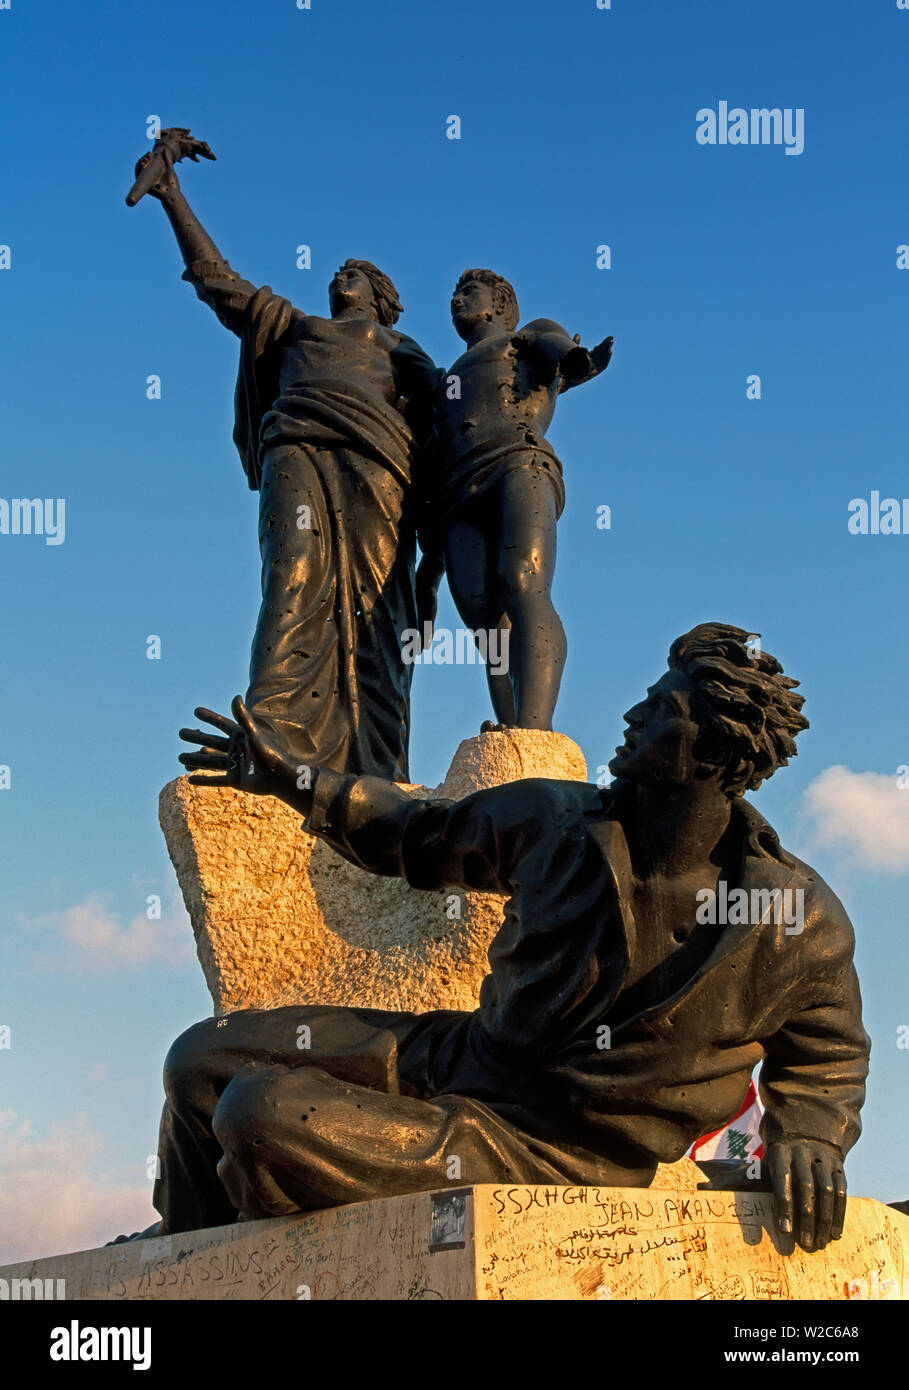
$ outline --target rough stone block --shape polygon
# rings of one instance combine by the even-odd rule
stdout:
[[[302,831],[300,817],[281,802],[220,788],[200,788],[181,776],[161,790],[160,821],[195,933],[199,958],[217,1013],[301,1003],[350,1005],[398,1010],[473,1009],[488,966],[486,951],[502,920],[503,899],[490,894],[421,892],[398,880],[373,876],[347,863],[328,846]],[[477,790],[530,776],[585,781],[586,765],[580,749],[568,737],[550,732],[513,730],[478,735],[461,743],[444,783],[436,789],[409,788],[413,795],[459,799]]]

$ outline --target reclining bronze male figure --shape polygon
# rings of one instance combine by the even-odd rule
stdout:
[[[728,1122],[740,1105],[759,1061],[765,1177],[774,1190],[776,1219],[807,1250],[820,1249],[842,1233],[846,1198],[843,1158],[858,1136],[869,1052],[853,958],[854,934],[841,904],[816,872],[782,849],[774,831],[744,797],[796,753],[795,738],[807,725],[793,679],[739,627],[707,622],[673,642],[666,672],[626,716],[627,733],[613,760],[611,787],[535,778],[485,790],[456,803],[415,799],[388,780],[319,770],[310,789],[299,787],[295,763],[237,698],[232,720],[201,708],[196,714],[220,732],[181,731],[199,750],[180,757],[198,782],[280,797],[348,860],[376,874],[400,875],[418,890],[457,886],[509,895],[477,1010],[410,1014],[355,1008],[297,1006],[243,1011],[197,1024],[177,1040],[168,1055],[156,1201],[162,1233],[447,1186],[449,1157],[459,1157],[460,1183],[506,1182],[648,1186],[660,1162],[678,1161],[697,1137]],[[710,923],[698,909],[705,893],[730,896],[735,889],[768,906],[758,917]],[[801,895],[797,929],[776,908],[784,893]]]

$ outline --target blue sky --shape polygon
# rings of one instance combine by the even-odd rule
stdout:
[[[896,1048],[897,1026],[909,1023],[906,876],[909,871],[909,791],[898,794],[896,768],[909,761],[904,605],[909,536],[850,536],[849,500],[903,494],[906,478],[908,273],[897,269],[897,246],[909,242],[905,81],[909,15],[890,0],[810,5],[615,0],[610,12],[588,0],[436,6],[317,0],[304,12],[289,1],[138,5],[16,1],[0,14],[0,244],[11,247],[11,268],[0,271],[0,496],[66,498],[66,543],[0,534],[0,763],[11,767],[12,787],[0,792],[2,972],[0,1016],[14,1043],[0,1054],[0,1168],[16,1220],[0,1256],[93,1244],[121,1222],[149,1220],[146,1157],[155,1148],[162,1057],[171,1038],[210,1008],[156,817],[157,790],[178,771],[176,731],[199,702],[223,708],[244,685],[257,603],[256,507],[230,440],[237,343],[180,280],[181,260],[159,206],[123,204],[152,113],[211,142],[219,162],[181,166],[189,201],[237,270],[322,314],[331,272],[348,255],[373,259],[395,278],[406,310],[400,325],[444,365],[459,352],[446,306],[463,267],[488,264],[514,282],[524,318],[554,317],[589,344],[614,333],[615,357],[605,376],[562,399],[550,436],[565,464],[567,491],[556,592],[571,650],[555,724],[582,746],[592,773],[621,737],[621,714],[661,671],[670,640],[697,622],[717,618],[754,630],[802,683],[810,725],[797,759],[755,798],[790,848],[811,860],[843,899],[856,927],[858,964],[874,1048],[864,1134],[846,1166],[852,1191],[890,1200],[909,1196],[908,1052]],[[477,668],[417,668],[411,766],[418,781],[439,782],[457,745],[489,715]],[[806,149],[698,145],[695,113],[720,103],[804,109]],[[151,944],[140,920],[151,892],[164,898],[167,923]],[[297,244],[312,246],[312,270],[295,269]],[[149,374],[161,375],[162,400],[145,399]],[[162,660],[145,659],[148,635],[161,636]],[[612,270],[596,269],[596,247],[612,247]],[[612,507],[612,530],[596,529],[598,505]],[[461,116],[462,139],[445,139],[448,115]],[[761,400],[746,399],[748,375],[761,376]],[[446,595],[439,622],[458,623]]]

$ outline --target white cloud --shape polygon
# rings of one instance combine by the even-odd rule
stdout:
[[[90,1131],[82,1115],[70,1126],[55,1126],[40,1138],[32,1135],[28,1121],[18,1120],[13,1111],[0,1111],[0,1265],[101,1246],[121,1233],[129,1234],[146,1227],[156,1218],[151,1203],[152,1182],[126,1183],[97,1167],[96,1159],[104,1144],[100,1136]]]
[[[52,957],[41,953],[38,963],[68,971],[88,971],[106,973],[121,969],[137,969],[154,963],[179,968],[195,956],[192,929],[184,909],[171,903],[158,920],[150,920],[143,911],[123,923],[112,910],[110,895],[95,891],[81,902],[58,913],[22,919],[22,925],[39,939],[42,933],[54,934],[55,940]]]
[[[811,846],[845,851],[859,866],[899,874],[909,871],[909,788],[901,790],[895,775],[870,772],[856,773],[841,765],[826,768],[809,786],[803,794],[803,809],[812,822]]]

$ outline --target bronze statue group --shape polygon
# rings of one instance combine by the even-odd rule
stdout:
[[[195,750],[180,757],[196,782],[282,798],[342,856],[372,873],[401,876],[417,890],[460,886],[509,898],[476,1010],[414,1014],[329,1006],[247,1010],[197,1024],[169,1052],[155,1200],[161,1234],[447,1185],[446,1156],[461,1158],[461,1181],[647,1186],[657,1170],[736,1114],[759,1062],[765,1152],[761,1184],[772,1188],[778,1229],[810,1251],[841,1235],[847,1200],[842,1158],[858,1136],[868,1058],[848,915],[819,875],[789,853],[744,796],[786,763],[806,722],[794,680],[738,626],[705,622],[672,643],[666,670],[627,715],[610,787],[541,779],[507,784],[451,803],[405,795],[412,667],[402,656],[402,632],[432,622],[442,573],[468,629],[508,634],[509,669],[486,673],[497,728],[551,729],[567,646],[550,594],[564,491],[562,465],[545,437],[559,394],[600,374],[611,360],[611,337],[589,351],[551,319],[520,322],[513,287],[490,269],[464,270],[451,297],[452,323],[466,347],[447,372],[395,326],[402,308],[391,280],[368,261],[346,260],[329,285],[330,317],[313,315],[236,275],[187,206],[173,162],[203,148],[181,131],[166,133],[139,165],[137,187],[163,202],[197,293],[240,340],[235,437],[250,486],[259,490],[263,593],[245,700],[235,699],[232,718],[197,709],[215,731],[181,730]],[[776,904],[786,889],[803,894],[801,930],[793,935],[778,911],[722,927],[698,920],[698,896],[723,884]],[[311,1030],[309,1051],[296,1046],[301,1021]]]

